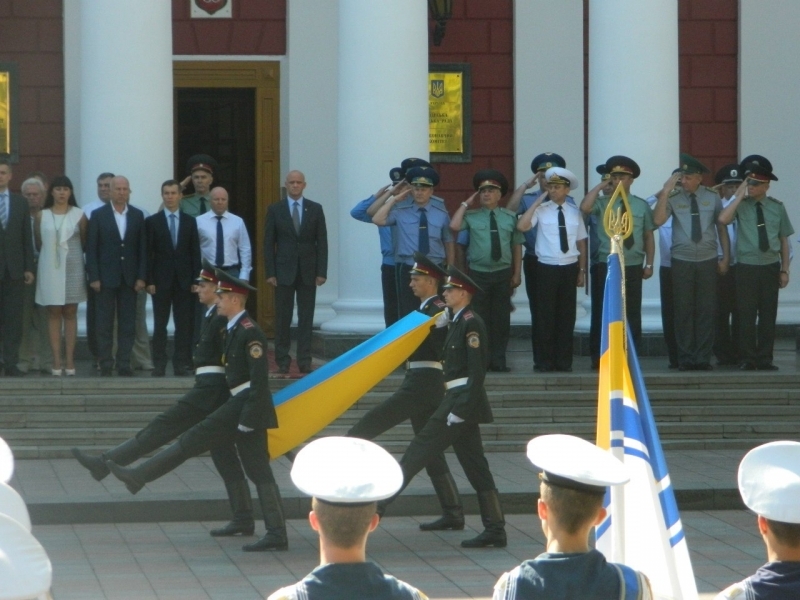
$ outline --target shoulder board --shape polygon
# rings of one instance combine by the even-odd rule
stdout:
[[[718,196],[717,190],[714,189],[714,188],[707,186],[702,186],[705,190],[714,194]]]
[[[681,193],[681,190],[673,190],[669,195],[668,197],[672,197],[677,195]]]
[[[766,198],[778,204],[783,204],[782,202],[770,196],[769,196]]]
[[[250,319],[248,318],[250,317],[245,317],[240,320],[240,323],[244,328],[249,329],[254,327],[254,325]]]
[[[465,320],[469,320],[475,317],[471,310],[467,310],[462,313],[461,317]]]
[[[440,211],[447,212],[447,210],[444,204],[440,202],[430,202],[429,207]]]
[[[504,207],[501,207],[501,212],[503,212],[511,216],[515,217],[518,215],[512,211],[511,211]]]
[[[718,597],[723,600],[744,600],[746,597],[746,588],[741,582],[732,585],[727,588],[721,592]]]
[[[437,308],[443,309],[446,307],[446,303],[438,297],[435,297],[432,302]]]

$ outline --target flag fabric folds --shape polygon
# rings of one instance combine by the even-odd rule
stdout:
[[[632,479],[627,485],[612,487],[606,494],[604,504],[608,513],[606,517],[596,528],[596,546],[609,561],[623,563],[648,575],[655,598],[679,600],[696,600],[698,596],[688,549],[665,459],[633,343],[627,331],[624,319],[621,266],[618,253],[611,253],[608,258],[608,273],[605,288],[598,402],[597,445],[610,451],[628,467]]]

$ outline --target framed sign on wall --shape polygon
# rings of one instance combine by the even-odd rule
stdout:
[[[12,162],[18,162],[19,158],[18,133],[19,112],[18,97],[18,77],[16,63],[0,63],[0,156],[8,156]]]

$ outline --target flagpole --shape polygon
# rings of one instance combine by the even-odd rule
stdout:
[[[603,217],[603,227],[610,240],[610,254],[618,255],[620,266],[623,331],[623,345],[626,355],[628,350],[627,335],[627,314],[625,264],[623,246],[623,241],[633,234],[633,222],[631,208],[626,191],[621,182],[617,186],[606,207]],[[621,198],[622,206],[614,210],[613,207],[617,198]]]

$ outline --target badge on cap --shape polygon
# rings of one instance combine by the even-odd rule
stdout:
[[[539,436],[530,441],[527,447],[527,458],[544,472],[539,476],[548,484],[591,493],[604,493],[608,486],[627,483],[630,479],[626,466],[609,452],[580,438],[561,434]]]
[[[370,441],[354,438],[332,436],[315,440],[303,448],[296,456],[291,471],[292,481],[299,490],[320,500],[337,504],[361,504],[373,502],[391,497],[401,488],[403,480],[402,471],[397,461],[384,449]]]
[[[800,443],[793,441],[776,441],[759,446],[747,453],[740,463],[738,474],[738,485],[743,502],[747,507],[765,518],[786,523],[800,524]]]

